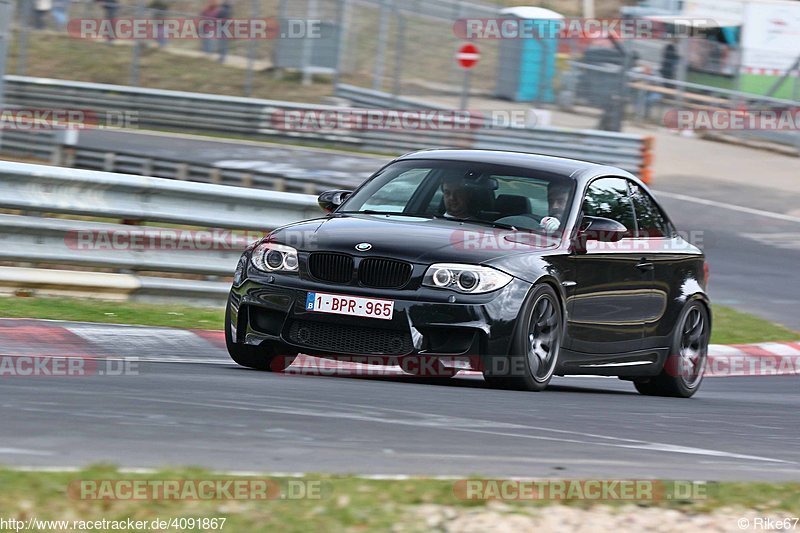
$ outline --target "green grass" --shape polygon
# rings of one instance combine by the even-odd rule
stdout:
[[[222,329],[224,317],[224,308],[206,308],[175,305],[157,305],[141,303],[110,301],[91,299],[36,297],[0,297],[0,317],[53,319],[60,320],[176,327],[181,328]]]
[[[782,326],[726,306],[713,306],[713,321],[711,342],[718,344],[742,344],[775,341],[800,341],[800,333]]]
[[[0,317],[54,319],[79,321],[206,329],[222,329],[224,314],[223,306],[216,308],[202,308],[177,305],[155,305],[142,303],[109,301],[85,299],[38,297],[0,297]],[[741,344],[774,341],[800,341],[800,333],[751,315],[723,306],[714,306],[713,317],[714,321],[711,342],[717,344]]]
[[[32,516],[42,519],[97,520],[123,520],[129,517],[135,520],[169,519],[175,517],[200,518],[227,518],[223,531],[388,531],[400,526],[424,527],[422,505],[431,504],[448,507],[456,513],[487,506],[487,500],[463,500],[454,493],[454,480],[411,479],[405,480],[370,480],[351,476],[307,475],[301,478],[259,477],[276,484],[284,494],[290,482],[296,487],[305,482],[319,489],[319,498],[308,498],[177,501],[151,500],[97,500],[81,499],[73,491],[68,496],[67,488],[83,480],[180,480],[231,479],[235,476],[212,474],[202,469],[188,468],[165,470],[150,474],[125,474],[110,466],[97,465],[75,473],[39,472],[23,472],[0,469],[0,517],[24,520]],[[800,483],[736,483],[708,484],[708,497],[696,499],[665,499],[644,502],[640,505],[675,509],[687,513],[705,513],[722,507],[746,509],[762,512],[782,512],[796,516],[800,508]],[[524,513],[550,503],[542,500],[506,501],[508,513]],[[560,503],[589,509],[594,502],[583,500],[560,501]],[[609,501],[602,504],[614,506],[631,503]]]
[[[43,33],[31,33],[28,44],[25,75],[31,76],[123,85],[128,85],[130,81],[132,46],[122,44],[111,46],[103,43],[70,38],[66,36]],[[143,50],[140,61],[140,86],[170,90],[180,90],[204,93],[244,96],[247,72],[243,69],[227,66],[203,57],[188,57],[178,56],[153,48]],[[331,83],[317,83],[307,86],[302,85],[298,74],[286,74],[283,79],[277,79],[269,72],[255,72],[252,93],[252,97],[316,103],[331,93]],[[18,41],[16,33],[9,41],[10,47],[7,74],[17,74],[17,51]],[[192,41],[192,46],[200,46]]]

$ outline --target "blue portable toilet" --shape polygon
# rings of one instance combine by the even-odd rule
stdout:
[[[554,11],[544,8],[528,6],[520,6],[501,10],[500,15],[504,18],[516,19],[520,38],[503,38],[500,42],[496,96],[514,101],[550,103],[555,101],[554,83],[556,71],[556,57],[559,43],[558,35],[563,23],[564,16]]]

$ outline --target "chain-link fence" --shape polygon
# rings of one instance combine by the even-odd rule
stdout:
[[[123,0],[20,0],[16,10],[15,47],[9,73],[26,74],[28,64],[47,65],[61,60],[52,48],[37,47],[38,42],[60,37],[56,44],[68,50],[74,75],[61,75],[66,78],[132,85],[149,85],[155,76],[175,78],[169,84],[159,83],[154,86],[197,91],[197,76],[206,68],[202,62],[223,62],[239,71],[228,70],[209,92],[287,99],[287,91],[302,99],[304,95],[296,84],[283,86],[280,94],[252,90],[259,80],[302,75],[303,82],[310,84],[313,75],[323,74],[337,86],[345,84],[377,91],[438,106],[458,107],[467,81],[471,98],[483,100],[484,109],[508,106],[547,108],[570,116],[591,115],[598,120],[594,123],[564,121],[558,125],[620,130],[625,117],[664,125],[664,113],[672,107],[725,111],[748,98],[735,96],[742,55],[730,45],[707,38],[654,39],[560,38],[549,39],[469,38],[458,29],[464,20],[487,21],[527,16],[523,13],[500,10],[511,2],[468,0]],[[155,19],[221,17],[208,9],[227,5],[224,17],[250,20],[269,18],[278,23],[279,32],[265,39],[168,39],[155,35],[147,39],[75,39],[71,29],[76,19]],[[456,61],[458,48],[468,40],[477,46],[480,58],[468,74]],[[716,77],[717,87],[700,88],[675,81],[686,82],[690,73]],[[318,35],[291,35],[292,24],[318,22]],[[800,77],[786,79],[784,86],[794,86],[782,99],[798,99]],[[318,91],[320,95],[331,95],[329,88]],[[109,53],[111,43],[119,53]]]

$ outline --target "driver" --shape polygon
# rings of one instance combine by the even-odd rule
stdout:
[[[475,217],[476,213],[475,204],[473,196],[473,191],[467,187],[463,179],[458,176],[450,176],[445,178],[442,183],[442,188],[445,211],[444,216],[463,219]]]

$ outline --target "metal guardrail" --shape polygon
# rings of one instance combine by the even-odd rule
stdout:
[[[246,244],[244,240],[283,224],[321,215],[314,196],[170,180],[0,161],[0,208],[20,211],[24,214],[0,214],[0,261],[19,262],[76,269],[75,277],[89,267],[121,272],[118,278],[97,277],[102,290],[117,289],[126,293],[143,291],[166,299],[176,297],[224,297],[229,283],[210,280],[193,280],[145,275],[131,277],[131,273],[172,273],[176,275],[229,276]],[[33,269],[22,279],[16,269],[12,279],[3,278],[5,270],[0,271],[0,285],[20,287],[39,286],[50,270]],[[183,229],[133,225],[151,222],[170,223],[182,227],[211,228],[200,234],[193,234],[192,246],[179,246]],[[125,221],[129,224],[72,219],[77,215]],[[52,278],[63,290],[70,285],[62,270]],[[254,231],[236,237],[225,229]],[[121,235],[123,245],[115,246],[114,235]],[[79,288],[87,288],[82,280]]]
[[[7,76],[7,98],[14,105],[29,107],[84,109],[100,113],[125,111],[135,113],[140,128],[227,134],[323,144],[391,154],[433,147],[475,148],[490,145],[496,148],[511,148],[522,151],[547,155],[563,155],[621,167],[639,175],[643,174],[647,141],[644,136],[586,130],[582,131],[554,128],[481,128],[464,132],[435,130],[335,130],[287,131],[280,122],[280,113],[294,110],[339,112],[344,108],[275,101],[89,83],[14,76]],[[339,86],[341,90],[371,98],[365,105],[382,108],[397,108],[396,99],[384,92],[382,105],[380,92]]]
[[[444,110],[449,109],[445,106],[435,105],[425,101],[412,98],[405,96],[397,96],[385,92],[344,84],[338,84],[335,89],[334,96],[348,100],[356,107],[383,109],[406,109],[431,110],[435,109]]]
[[[363,181],[357,178],[346,184],[341,179],[323,178],[315,175],[306,179],[286,176],[285,173],[247,170],[227,168],[183,160],[149,156],[131,152],[113,151],[95,148],[78,146],[79,147],[65,147],[60,150],[61,156],[57,164],[68,167],[172,179],[184,181],[216,184],[315,195],[328,190],[349,186],[355,187]]]
[[[54,152],[59,144],[59,136],[57,131],[31,131],[8,129],[0,132],[0,153],[7,153],[22,157],[27,157],[44,160],[50,160],[54,157]]]

